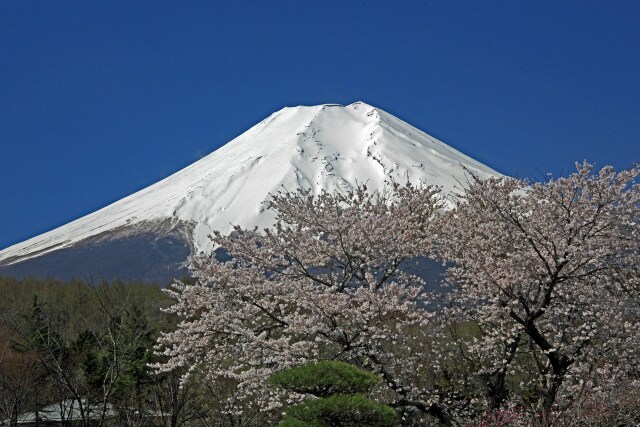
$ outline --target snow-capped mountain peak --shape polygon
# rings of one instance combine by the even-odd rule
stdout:
[[[283,189],[310,188],[314,192],[352,189],[359,183],[367,182],[369,189],[382,188],[389,177],[442,186],[445,193],[451,191],[465,175],[465,168],[484,177],[500,175],[495,171],[384,111],[363,102],[358,102],[345,106],[335,104],[289,107],[279,110],[214,152],[173,175],[106,207],[63,226],[0,251],[0,265],[15,263],[92,239],[104,239],[150,230],[158,231],[179,228],[197,252],[211,249],[208,237],[212,230],[229,231],[232,224],[265,227],[272,224],[273,219],[262,204],[271,194]]]

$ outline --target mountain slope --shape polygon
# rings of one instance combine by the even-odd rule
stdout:
[[[388,113],[364,103],[358,102],[347,106],[329,105],[285,108],[273,114],[224,146],[195,163],[161,181],[91,214],[51,231],[0,251],[0,266],[14,264],[61,249],[125,238],[145,233],[180,236],[196,251],[211,250],[208,234],[214,229],[229,231],[232,224],[263,227],[271,225],[273,219],[261,204],[270,194],[283,189],[310,188],[315,192],[354,188],[358,183],[367,182],[369,188],[382,188],[390,176],[402,182],[408,177],[413,182],[421,181],[441,186],[448,193],[464,178],[465,168],[486,178],[498,173]]]

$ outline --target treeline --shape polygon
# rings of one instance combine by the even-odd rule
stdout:
[[[157,375],[149,366],[162,360],[153,352],[159,332],[173,329],[177,319],[160,311],[171,302],[158,285],[124,282],[89,284],[82,281],[61,282],[54,280],[0,278],[0,423],[6,425],[37,424],[56,417],[64,425],[180,426],[188,423],[210,426],[233,425],[236,421],[220,414],[218,390],[196,375],[181,386],[182,370]],[[52,414],[43,414],[43,408],[54,409]]]

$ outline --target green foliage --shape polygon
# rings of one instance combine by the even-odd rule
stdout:
[[[350,394],[363,393],[370,390],[381,381],[379,377],[369,372],[360,369],[348,363],[337,361],[321,361],[314,363],[307,364],[276,373],[271,378],[272,383],[290,391],[324,397],[334,394]]]
[[[278,427],[308,427],[315,426],[315,424],[303,421],[295,418],[289,417],[285,417],[278,425]]]
[[[327,426],[354,427],[375,426],[384,427],[398,426],[397,414],[391,407],[379,403],[361,394],[353,395],[344,395],[337,394],[326,397],[307,401],[288,410],[287,416],[279,426],[306,426],[323,427]]]
[[[397,414],[392,407],[378,403],[362,394],[370,390],[381,381],[379,377],[369,372],[362,370],[351,364],[337,361],[322,361],[296,367],[274,374],[270,379],[272,383],[293,392],[314,395],[320,398],[309,400],[301,404],[288,409],[287,416],[281,421],[280,426],[292,427],[313,426],[321,427],[328,426],[397,426]]]
[[[138,304],[131,304],[125,311],[120,327],[120,333],[123,341],[126,345],[125,350],[125,354],[126,360],[124,369],[122,382],[134,386],[139,387],[147,380],[148,372],[147,366],[151,359],[153,354],[152,349],[155,342],[155,331],[149,324],[146,314]]]
[[[105,283],[90,285],[76,281],[64,282],[49,280],[0,278],[0,330],[6,331],[12,354],[29,355],[46,373],[38,387],[42,394],[37,399],[45,405],[61,400],[58,390],[69,390],[68,396],[76,399],[83,398],[85,404],[103,408],[105,402],[127,410],[135,405],[148,404],[154,389],[161,380],[150,373],[149,364],[154,360],[153,348],[159,328],[170,328],[175,319],[159,310],[168,304],[168,299],[159,287],[140,283]]]
[[[192,378],[183,385],[179,380],[185,369],[156,375],[148,365],[164,359],[152,351],[159,332],[174,329],[179,317],[161,310],[169,305],[171,300],[158,285],[136,282],[123,282],[88,284],[78,280],[65,281],[31,278],[19,279],[0,277],[0,397],[0,420],[8,418],[3,411],[8,399],[19,399],[18,413],[25,413],[67,400],[75,400],[73,425],[184,426],[209,425],[214,427],[273,425],[278,421],[270,414],[259,413],[252,406],[250,416],[229,418],[227,400],[234,392],[234,387],[221,383],[211,384],[197,371],[192,372]],[[79,412],[79,399],[83,400],[84,415]],[[101,414],[107,415],[101,422]],[[90,407],[91,419],[87,418]]]
[[[62,362],[69,358],[69,349],[65,344],[60,333],[60,328],[68,318],[60,313],[55,316],[48,316],[49,308],[46,304],[39,299],[37,295],[33,295],[32,304],[28,311],[19,315],[20,321],[24,328],[21,335],[15,338],[12,343],[13,350],[24,353],[29,351],[44,352],[51,358],[58,360]]]
[[[95,390],[101,391],[106,377],[115,377],[111,385],[114,400],[125,398],[132,393],[138,393],[143,386],[151,380],[148,365],[151,361],[153,354],[152,350],[155,339],[155,332],[149,325],[146,314],[138,304],[132,303],[123,309],[121,314],[112,314],[109,319],[107,329],[96,331],[85,331],[80,334],[76,342],[75,349],[82,359],[81,366],[89,385]]]

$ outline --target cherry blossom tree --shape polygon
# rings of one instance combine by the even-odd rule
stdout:
[[[276,215],[275,227],[261,231],[237,227],[230,235],[213,234],[218,253],[194,258],[192,265],[195,284],[180,283],[170,292],[176,301],[169,311],[184,318],[175,331],[162,334],[157,350],[167,359],[155,368],[166,372],[179,367],[227,390],[224,413],[238,425],[256,421],[256,412],[274,413],[289,402],[266,381],[273,373],[313,361],[335,359],[349,362],[383,376],[377,399],[397,408],[411,409],[450,425],[486,419],[486,414],[512,414],[524,423],[547,425],[583,419],[597,403],[620,394],[621,388],[636,396],[640,391],[640,199],[639,168],[616,172],[608,166],[597,172],[585,162],[569,177],[533,183],[511,178],[479,179],[471,175],[469,186],[447,213],[436,188],[392,185],[384,192],[369,192],[364,185],[348,193],[313,195],[307,191],[277,193],[267,205]],[[449,304],[436,310],[422,276],[409,267],[420,255],[448,262]],[[625,405],[625,413],[636,414],[638,409]]]
[[[406,267],[412,258],[423,253],[431,244],[428,226],[441,205],[437,189],[422,186],[390,184],[384,192],[371,192],[362,184],[352,192],[314,195],[307,191],[275,194],[267,206],[277,214],[275,227],[261,232],[237,227],[228,237],[216,232],[212,237],[217,247],[224,249],[230,257],[201,256],[193,260],[192,271],[198,283],[191,285],[178,283],[172,294],[176,301],[169,311],[185,318],[175,331],[163,334],[158,350],[168,358],[168,362],[155,366],[161,371],[181,367],[204,370],[211,380],[232,381],[237,385],[228,399],[228,410],[239,414],[252,408],[242,407],[242,400],[267,412],[282,406],[277,390],[268,386],[268,378],[275,372],[314,360],[337,359],[351,362],[383,376],[386,401],[395,406],[410,406],[443,420],[448,417],[436,400],[426,398],[427,390],[420,386],[418,373],[428,365],[426,353],[416,350],[410,330],[427,330],[432,313],[426,309],[427,294],[424,280]]]
[[[439,227],[434,227],[437,256],[453,264],[448,271],[448,280],[454,287],[450,312],[458,316],[458,322],[473,322],[479,332],[459,347],[466,357],[478,361],[478,374],[484,375],[495,399],[491,406],[502,406],[509,395],[508,382],[520,381],[511,391],[538,397],[537,408],[546,424],[570,410],[572,404],[583,397],[635,381],[637,388],[640,341],[640,284],[638,273],[640,261],[640,186],[637,181],[639,168],[616,172],[609,166],[597,171],[586,162],[577,166],[577,171],[568,177],[533,183],[512,178],[495,178],[483,181],[472,176],[470,185],[460,197],[456,207],[439,219]]]

